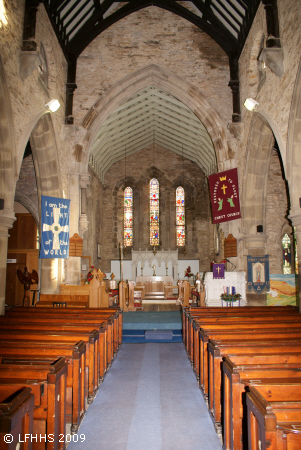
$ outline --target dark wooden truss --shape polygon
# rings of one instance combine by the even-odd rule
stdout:
[[[119,3],[110,0],[66,0],[42,0],[64,52],[69,62],[76,59],[81,53],[99,34],[118,21],[132,13],[150,6],[155,6],[169,11],[182,17],[198,27],[215,40],[231,59],[237,60],[244,44],[258,7],[260,0],[196,0],[179,2],[174,0],[130,0]]]

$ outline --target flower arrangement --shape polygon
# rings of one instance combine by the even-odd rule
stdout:
[[[188,267],[185,271],[184,277],[186,277],[191,278],[189,277],[193,276],[195,275],[191,272],[191,268],[189,265]]]
[[[241,294],[238,293],[234,294],[230,294],[225,292],[220,295],[221,300],[226,301],[236,301],[241,299]]]
[[[86,284],[89,284],[90,282],[93,278],[92,272],[94,271],[94,266],[91,266],[91,267],[87,275]]]

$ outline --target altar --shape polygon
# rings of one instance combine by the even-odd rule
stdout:
[[[173,276],[138,276],[136,279],[136,287],[144,286],[144,299],[150,298],[155,299],[166,299],[172,295],[173,285]]]
[[[205,303],[207,307],[218,306],[224,306],[222,301],[220,297],[223,292],[228,288],[229,292],[232,292],[232,287],[235,287],[235,292],[241,294],[240,306],[246,306],[246,275],[244,271],[240,271],[236,272],[225,272],[225,279],[213,279],[213,272],[208,272],[206,273],[204,282],[205,286],[206,296]],[[238,301],[237,304],[238,307]]]
[[[173,251],[171,250],[160,250],[156,251],[142,250],[136,251],[132,250],[132,280],[137,282],[139,277],[155,278],[158,277],[164,281],[171,280],[176,287],[178,276],[178,250]]]

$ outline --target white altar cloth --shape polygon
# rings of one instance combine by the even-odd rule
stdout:
[[[206,306],[210,307],[217,306],[227,306],[226,302],[221,302],[220,296],[224,291],[224,287],[228,287],[231,294],[231,289],[233,285],[237,293],[241,294],[242,298],[240,300],[240,306],[246,306],[247,302],[246,299],[246,274],[243,270],[238,272],[225,272],[225,279],[213,279],[213,272],[207,272],[205,275],[205,281],[204,279],[206,293],[205,298],[205,302]],[[239,305],[238,301],[232,303],[234,307]]]

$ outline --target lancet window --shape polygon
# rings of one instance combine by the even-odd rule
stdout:
[[[286,233],[282,239],[283,255],[283,273],[286,274],[291,274],[291,262],[292,264],[291,257],[291,241],[288,235]]]
[[[132,246],[133,244],[133,192],[131,187],[127,187],[124,191],[124,245],[125,247]]]
[[[150,185],[149,189],[150,195],[150,246],[159,246],[159,183],[157,179],[154,178],[150,180]]]
[[[185,195],[184,188],[180,186],[180,187],[177,188],[176,193],[176,218],[177,238],[177,246],[184,246],[185,244]]]

